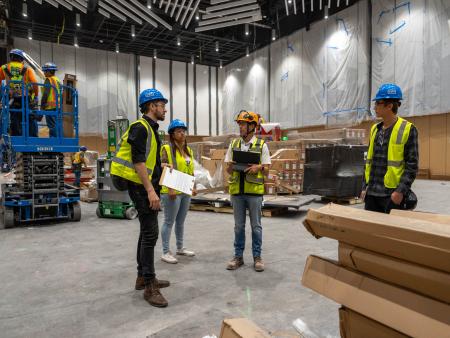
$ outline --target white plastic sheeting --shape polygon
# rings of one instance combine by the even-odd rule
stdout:
[[[270,44],[270,108],[267,94],[268,82],[264,77],[268,75],[265,69],[269,69],[267,64],[268,56],[267,49],[263,49],[248,58],[243,58],[226,67],[222,106],[224,122],[223,132],[233,131],[232,114],[242,109],[254,110],[266,117],[270,117],[270,121],[280,122],[283,128],[325,124],[329,118],[334,122],[356,123],[366,116],[369,108],[369,60],[368,1],[360,1],[355,5],[325,20],[320,21],[312,25],[308,32],[304,29]],[[264,69],[258,72],[256,77],[253,73],[255,64],[262,64]]]
[[[172,104],[173,108],[172,115],[173,119],[181,119],[187,123],[189,128],[189,134],[194,135],[209,135],[209,127],[211,122],[211,132],[214,136],[216,132],[215,124],[217,111],[216,106],[216,84],[215,75],[216,69],[211,66],[211,86],[209,86],[209,66],[187,64],[188,73],[186,74],[186,63],[172,61]],[[166,98],[170,99],[170,61],[162,59],[156,59],[155,64],[155,74],[153,74],[152,66],[153,59],[148,57],[140,56],[140,91],[153,87],[153,75],[155,76],[155,88],[161,91]],[[166,131],[171,118],[170,104],[166,105],[167,112],[165,121],[160,123],[160,128]],[[209,96],[211,93],[211,119],[210,117]],[[194,68],[196,73],[196,85],[194,91]],[[186,86],[186,76],[188,77],[187,89]],[[194,105],[196,100],[196,115]],[[195,124],[197,128],[195,131]]]
[[[77,76],[77,87],[79,95],[79,135],[101,134],[106,138],[106,130],[107,120],[114,119],[119,115],[127,117],[134,121],[136,117],[136,105],[134,56],[130,55],[84,48],[77,48],[70,46],[19,38],[14,38],[14,47],[22,49],[40,64],[51,61],[57,64],[59,69],[57,75],[62,81],[65,73]]]
[[[373,32],[372,49],[373,53],[372,68],[372,96],[374,96],[381,83],[394,82],[402,88],[404,99],[400,112],[402,116],[425,115],[447,112],[450,110],[450,96],[447,91],[450,86],[450,0],[414,0],[406,1],[381,0],[372,2],[372,22]]]
[[[269,70],[268,46],[253,53],[248,57],[244,57],[225,67],[223,77],[225,82],[222,85],[222,96],[221,100],[222,120],[222,132],[227,133],[235,132],[237,128],[233,120],[239,111],[243,109],[257,112],[265,118],[268,118],[269,106],[269,85],[268,68]]]

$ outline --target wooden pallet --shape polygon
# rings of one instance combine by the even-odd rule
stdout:
[[[326,197],[324,196],[320,199],[324,202],[330,203],[328,202],[330,202],[338,204],[347,204],[351,205],[360,204],[364,202],[363,200],[357,197]]]
[[[233,214],[233,208],[229,206],[216,207],[211,205],[205,204],[191,204],[190,206],[190,210],[197,211],[209,211],[213,212]],[[288,209],[287,207],[273,207],[269,208],[263,208],[262,211],[262,216],[267,217],[271,217],[282,214],[286,213]]]

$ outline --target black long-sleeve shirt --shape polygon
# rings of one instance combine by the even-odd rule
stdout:
[[[131,126],[128,136],[127,142],[131,145],[132,159],[132,163],[139,163],[146,162],[146,149],[147,137],[148,135],[147,130],[140,122]],[[161,142],[158,135],[159,124],[148,117],[144,115],[143,118],[149,123],[155,134],[157,143],[156,145],[157,147],[156,162],[154,170],[152,176],[152,184],[155,190],[159,190],[159,181],[162,173],[161,164],[160,154]],[[155,146],[153,143],[151,146]]]
[[[413,126],[411,127],[409,136],[404,148],[404,153],[405,169],[400,181],[398,187],[394,189],[386,188],[384,184],[384,179],[387,169],[388,147],[390,138],[394,125],[393,125],[386,129],[383,129],[383,123],[379,123],[377,126],[377,130],[375,138],[374,153],[370,175],[368,186],[364,178],[363,189],[367,188],[367,194],[369,195],[383,197],[390,196],[395,191],[405,194],[410,188],[416,177],[418,169],[419,156],[418,149],[418,130]]]

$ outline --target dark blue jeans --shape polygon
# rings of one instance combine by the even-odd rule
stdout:
[[[234,250],[235,257],[242,257],[245,247],[245,234],[246,210],[249,211],[250,222],[252,230],[252,249],[253,257],[261,257],[262,239],[261,213],[263,196],[245,195],[231,195],[231,201],[233,209],[235,225],[234,232],[235,230]]]

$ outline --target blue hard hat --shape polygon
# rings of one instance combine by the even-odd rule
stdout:
[[[162,94],[161,92],[157,90],[152,88],[153,89],[147,89],[141,92],[139,98],[139,105],[140,107],[144,104],[151,101],[162,101],[165,103],[169,102],[168,101]]]
[[[45,63],[42,67],[42,69],[45,73],[45,71],[56,71],[58,70],[57,65],[51,62],[49,62]]]
[[[381,85],[373,101],[376,101],[386,99],[393,99],[402,100],[403,98],[401,89],[398,85],[387,83],[389,84],[385,84]]]
[[[178,119],[174,119],[169,125],[168,128],[168,132],[169,134],[173,132],[176,128],[184,128],[182,129],[187,130],[187,128],[186,124],[182,121]]]
[[[88,148],[85,146],[81,146],[80,149],[80,151],[87,151]]]
[[[15,55],[21,57],[23,60],[24,56],[24,52],[22,50],[18,49],[12,49],[9,53],[10,57],[11,55]]]

